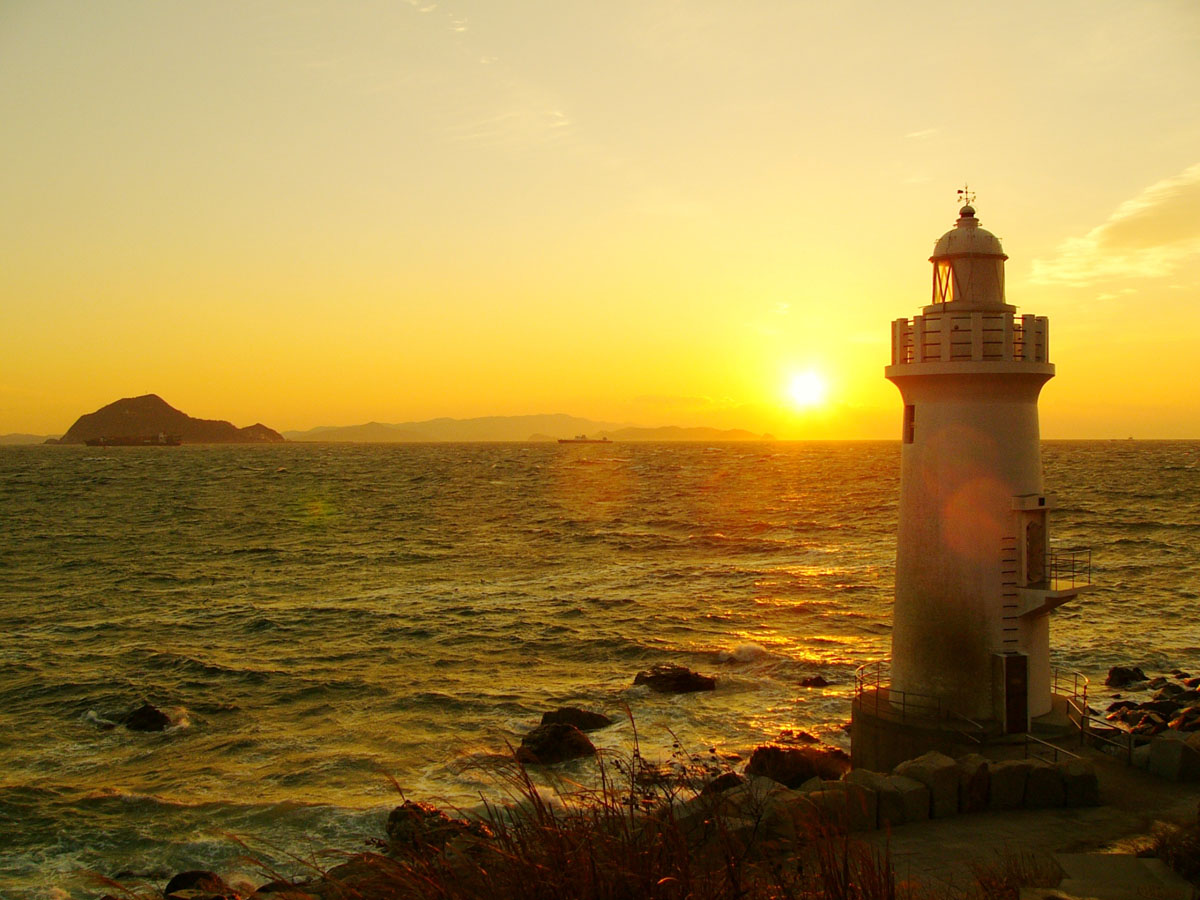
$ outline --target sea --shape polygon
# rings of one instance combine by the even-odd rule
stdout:
[[[268,870],[296,876],[382,836],[388,811],[406,797],[467,811],[512,795],[502,760],[548,709],[571,705],[606,713],[616,724],[591,735],[608,757],[743,759],[752,747],[793,729],[844,747],[855,667],[889,654],[900,448],[898,443],[468,444],[209,446],[162,448],[0,447],[0,897],[91,899],[107,892],[95,876],[160,886],[177,871],[204,868],[262,883]],[[1054,613],[1053,663],[1088,676],[1098,698],[1108,666],[1130,663],[1154,672],[1200,670],[1200,441],[1045,442],[1045,486],[1058,499],[1050,527],[1055,544],[1091,548],[1092,590]],[[718,677],[715,692],[665,697],[633,684],[637,671],[668,661]],[[162,733],[136,733],[113,723],[145,701],[165,710],[173,723]],[[587,778],[586,762],[566,765],[563,784]],[[830,685],[802,688],[801,680],[817,674]]]

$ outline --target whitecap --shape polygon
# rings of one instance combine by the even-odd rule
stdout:
[[[741,663],[752,662],[770,655],[770,651],[761,645],[753,642],[747,642],[738,645],[731,650],[722,650],[718,652],[717,657],[719,661]]]

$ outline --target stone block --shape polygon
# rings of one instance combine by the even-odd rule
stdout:
[[[994,810],[1020,809],[1024,805],[1026,785],[1031,766],[1028,760],[1007,760],[990,765],[990,788],[989,809]]]
[[[1187,782],[1200,780],[1200,751],[1190,746],[1187,741],[1172,737],[1167,738],[1161,737],[1152,741],[1150,745],[1148,766],[1151,773],[1173,781]]]
[[[1057,764],[1063,780],[1066,806],[1071,807],[1097,806],[1100,802],[1098,778],[1094,767],[1090,762],[1080,759],[1068,759]]]
[[[983,811],[987,809],[990,786],[989,760],[978,754],[970,754],[959,759],[957,763],[959,774],[959,811],[965,813]]]
[[[822,821],[831,825],[843,827],[850,831],[873,830],[876,826],[877,813],[875,793],[859,785],[846,782],[831,783],[828,789],[809,793],[804,796],[815,806]]]
[[[1031,760],[1024,796],[1024,807],[1029,808],[1056,808],[1065,806],[1066,796],[1061,770],[1055,765],[1041,760]]]
[[[938,818],[955,815],[958,811],[958,800],[960,775],[955,760],[937,751],[930,751],[917,758],[900,763],[894,770],[894,774],[906,776],[921,783],[929,789],[931,797],[931,817]]]
[[[889,785],[899,793],[903,809],[904,822],[917,822],[927,820],[931,814],[931,793],[925,785],[913,779],[900,775],[893,775],[888,778]]]

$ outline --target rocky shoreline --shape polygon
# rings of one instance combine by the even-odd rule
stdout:
[[[626,826],[653,836],[664,828],[698,860],[735,844],[747,860],[795,857],[817,834],[865,832],[970,813],[1098,806],[1101,802],[1099,779],[1092,763],[1068,753],[1061,759],[990,759],[975,753],[956,759],[932,751],[883,773],[851,769],[848,754],[805,733],[784,733],[777,742],[756,746],[740,772],[715,757],[672,766],[640,759],[618,760],[602,756],[586,735],[614,724],[607,715],[571,706],[548,711],[514,751],[515,771],[523,783],[522,802],[478,818],[451,815],[434,806],[406,799],[388,815],[385,838],[372,839],[376,852],[354,854],[340,864],[303,878],[277,878],[258,886],[228,883],[217,873],[199,870],[177,873],[159,893],[134,895],[177,900],[383,900],[432,864],[442,878],[474,878],[500,854],[511,853],[512,833],[560,816],[595,817],[598,810]],[[1200,780],[1200,680],[1180,671],[1152,679],[1133,666],[1112,668],[1105,685],[1135,692],[1155,691],[1148,700],[1115,699],[1106,718],[1132,735],[1150,739],[1140,764],[1159,774],[1152,762],[1155,746],[1171,743],[1177,780]],[[544,799],[525,770],[588,757],[596,757],[607,787],[572,813],[557,800]],[[716,679],[667,663],[637,674],[635,681],[663,694],[714,690]],[[132,730],[152,730],[166,719],[148,704],[121,722]]]

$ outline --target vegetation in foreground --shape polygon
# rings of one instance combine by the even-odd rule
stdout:
[[[141,900],[162,896],[210,900],[253,897],[270,900],[642,900],[1016,900],[1021,886],[1053,886],[1061,876],[1052,860],[1000,856],[994,865],[976,867],[970,883],[933,888],[897,879],[887,850],[856,840],[834,814],[782,815],[779,806],[764,802],[741,776],[721,771],[714,761],[677,760],[665,766],[648,765],[636,752],[631,762],[601,760],[599,785],[588,789],[572,784],[551,792],[537,786],[524,766],[514,762],[509,773],[512,803],[489,807],[482,820],[455,819],[432,807],[406,800],[388,819],[388,840],[375,842],[377,851],[343,858],[331,868],[312,865],[310,877],[296,882],[267,871],[272,884],[240,891],[221,882],[197,882],[176,891],[125,890],[107,881],[110,896]]]

